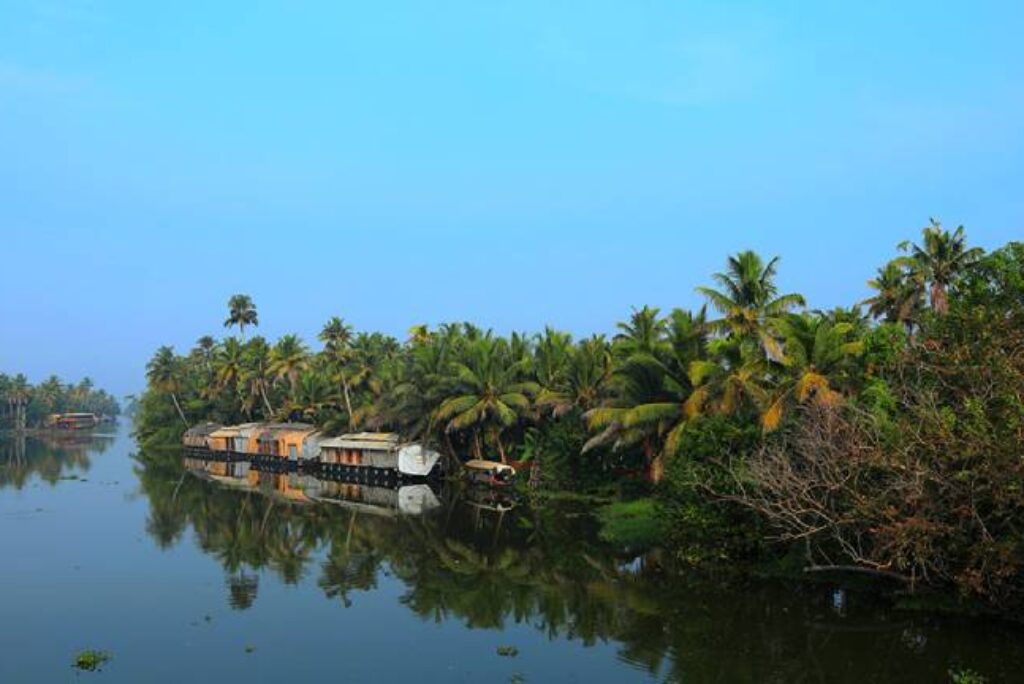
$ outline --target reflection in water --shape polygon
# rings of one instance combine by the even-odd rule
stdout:
[[[35,433],[30,435],[10,433],[0,435],[0,489],[9,487],[20,490],[35,477],[52,484],[65,477],[84,474],[91,466],[90,457],[104,453],[111,443],[111,435],[103,433],[76,432]]]
[[[524,623],[554,639],[570,639],[589,645],[604,641],[617,642],[621,661],[666,681],[944,681],[951,662],[982,668],[995,680],[1011,674],[1020,663],[1021,649],[1007,626],[945,620],[887,610],[867,596],[842,588],[715,580],[670,572],[657,551],[635,559],[598,540],[593,517],[571,506],[526,507],[488,491],[465,492],[381,490],[351,483],[324,481],[294,473],[264,473],[244,462],[226,463],[182,458],[176,454],[143,454],[137,458],[141,487],[150,504],[148,531],[162,547],[176,543],[190,527],[200,547],[223,566],[230,607],[244,611],[257,601],[261,573],[268,571],[287,584],[310,581],[341,608],[351,606],[362,593],[374,590],[384,573],[396,578],[405,586],[400,602],[414,614],[431,621],[458,621],[471,628],[503,628],[512,623]]]

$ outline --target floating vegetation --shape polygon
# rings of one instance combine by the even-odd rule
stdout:
[[[516,657],[519,653],[518,647],[511,645],[506,645],[504,646],[498,646],[496,650],[498,655],[504,657]]]
[[[109,652],[99,650],[87,649],[76,654],[72,664],[73,668],[83,671],[98,671],[113,658]]]
[[[960,669],[949,673],[952,684],[986,684],[988,679],[976,671],[969,669]]]

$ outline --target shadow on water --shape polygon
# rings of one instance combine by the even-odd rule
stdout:
[[[419,485],[409,491],[322,480],[303,474],[262,472],[252,464],[183,459],[177,451],[138,455],[136,472],[149,503],[148,532],[162,548],[173,546],[191,529],[200,548],[223,566],[228,605],[245,611],[259,601],[260,576],[269,572],[285,584],[315,583],[325,598],[347,609],[364,593],[375,591],[383,576],[395,577],[403,586],[400,603],[418,617],[433,622],[456,621],[472,629],[500,629],[523,623],[549,637],[589,644],[615,642],[621,661],[662,681],[787,682],[948,681],[951,668],[970,667],[984,672],[993,681],[1013,681],[1024,661],[1020,629],[1001,623],[896,611],[876,597],[835,587],[734,579],[720,580],[668,567],[664,554],[654,551],[635,558],[599,540],[595,519],[577,505],[556,504],[534,509],[488,491],[463,491]]]

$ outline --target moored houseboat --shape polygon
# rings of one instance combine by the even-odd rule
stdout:
[[[403,476],[424,477],[430,475],[440,461],[440,454],[417,444],[402,444],[397,434],[389,433],[374,433],[362,432],[319,440],[319,462],[324,471],[330,473],[351,473],[363,469],[380,472],[395,472]]]
[[[201,452],[210,450],[209,439],[210,435],[224,427],[216,423],[204,423],[192,427],[185,431],[182,437],[183,444],[188,450]]]
[[[302,423],[250,423],[226,427],[209,423],[188,429],[182,439],[183,445],[191,451],[208,451],[213,457],[227,460],[248,459],[271,468],[316,468],[328,476],[356,476],[364,480],[380,481],[393,477],[427,477],[435,471],[440,461],[440,454],[415,443],[402,443],[397,434],[363,432],[326,438],[315,426]]]
[[[66,430],[82,430],[91,429],[100,424],[100,418],[95,413],[70,413],[52,414],[47,417],[45,424],[49,427]]]

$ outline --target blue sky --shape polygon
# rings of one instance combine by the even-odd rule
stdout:
[[[137,390],[150,352],[165,342],[185,351],[202,333],[221,333],[227,297],[238,291],[254,296],[267,337],[295,331],[311,342],[327,317],[340,314],[357,326],[402,336],[412,323],[468,319],[499,330],[535,330],[549,323],[576,333],[607,332],[636,305],[697,306],[694,287],[707,281],[728,254],[747,247],[782,256],[781,282],[822,308],[866,297],[865,280],[932,216],[967,227],[972,242],[990,248],[1024,236],[1024,5],[1019,2],[525,2],[103,2],[0,0],[0,369],[40,379],[52,371],[72,379],[87,374],[116,393]]]

